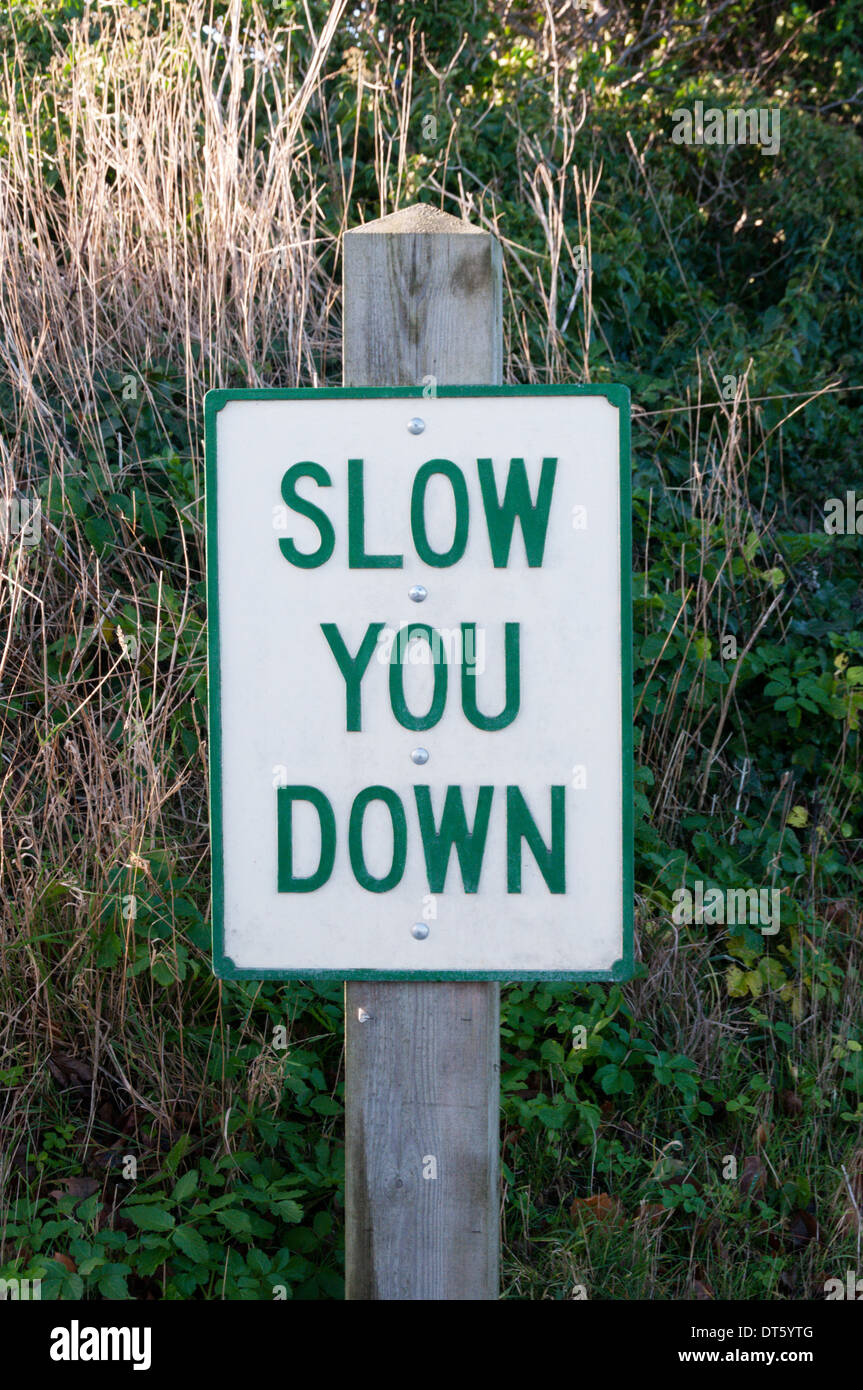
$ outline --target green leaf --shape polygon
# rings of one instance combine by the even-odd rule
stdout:
[[[123,1209],[123,1213],[137,1225],[140,1230],[163,1231],[172,1230],[175,1224],[174,1216],[162,1207],[151,1205],[145,1205],[131,1206],[127,1204]]]
[[[198,1182],[198,1174],[197,1170],[191,1170],[181,1176],[175,1185],[172,1194],[173,1200],[179,1202],[185,1200],[197,1188]]]
[[[247,1213],[236,1209],[218,1212],[217,1217],[233,1235],[252,1235],[252,1230],[250,1217]]]
[[[168,987],[174,983],[175,977],[166,960],[159,956],[152,964],[151,971],[153,977],[161,986]]]
[[[163,1265],[171,1253],[170,1246],[164,1242],[159,1242],[154,1246],[141,1252],[136,1258],[136,1273],[147,1278]]]
[[[537,1112],[537,1117],[546,1128],[553,1130],[561,1130],[566,1126],[569,1112],[568,1107],[560,1106],[543,1106]]]
[[[324,1115],[341,1115],[343,1111],[343,1105],[327,1096],[319,1096],[312,1099],[310,1103],[310,1108],[319,1114]]]
[[[100,517],[89,517],[84,524],[84,531],[87,538],[97,551],[113,544],[115,540],[114,528],[107,519]]]
[[[175,1173],[191,1142],[191,1136],[188,1134],[183,1134],[170,1151],[165,1160],[165,1167],[171,1174]]]
[[[103,1298],[110,1300],[126,1300],[130,1297],[127,1285],[127,1276],[130,1271],[127,1266],[117,1266],[108,1264],[101,1272],[98,1278],[98,1289]]]
[[[178,1249],[197,1264],[206,1263],[208,1258],[208,1248],[207,1244],[197,1229],[189,1225],[177,1227],[173,1232],[172,1237],[173,1242]]]
[[[302,1218],[303,1213],[301,1208],[298,1203],[292,1200],[286,1199],[273,1204],[272,1209],[273,1213],[279,1217],[284,1221],[292,1223],[299,1222]]]

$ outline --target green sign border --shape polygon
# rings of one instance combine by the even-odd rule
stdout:
[[[506,397],[603,396],[618,410],[619,428],[622,704],[623,955],[609,970],[568,972],[548,971],[414,971],[238,968],[224,952],[224,876],[222,822],[220,674],[217,507],[217,413],[231,401],[383,398],[424,399],[422,387],[225,389],[210,390],[205,397],[206,482],[206,548],[208,628],[208,678],[210,758],[210,822],[212,853],[213,964],[215,976],[222,979],[339,979],[411,981],[483,980],[618,981],[630,979],[634,971],[633,928],[633,777],[630,400],[629,388],[617,384],[602,386],[553,385],[475,386],[439,386],[436,393],[440,397]]]

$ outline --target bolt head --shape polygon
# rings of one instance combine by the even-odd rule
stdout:
[[[418,765],[423,765],[428,762],[430,756],[428,750],[421,747],[413,749],[410,756],[413,762]]]
[[[411,933],[414,938],[418,940],[423,940],[427,938],[429,934],[429,928],[427,924],[423,923],[415,923],[411,929]]]
[[[423,584],[416,584],[409,589],[409,597],[413,602],[418,603],[422,602],[428,597],[428,590]]]
[[[409,432],[413,435],[420,435],[425,429],[425,424],[424,420],[418,417],[414,417],[408,421],[407,427]]]

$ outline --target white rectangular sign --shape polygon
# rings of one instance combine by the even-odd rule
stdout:
[[[207,515],[215,973],[225,978],[618,979],[631,975],[632,860],[629,401],[625,387],[441,387],[431,397],[414,388],[216,391],[207,396]]]

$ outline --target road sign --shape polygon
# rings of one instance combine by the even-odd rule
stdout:
[[[224,978],[617,979],[631,975],[631,683],[629,443],[629,396],[624,387],[438,387],[216,391],[207,396],[207,515],[214,944],[215,972]]]

